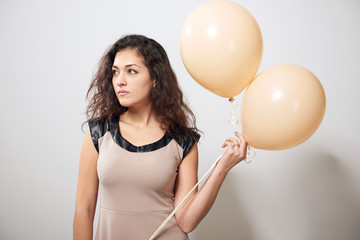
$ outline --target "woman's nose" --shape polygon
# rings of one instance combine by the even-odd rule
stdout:
[[[120,86],[121,86],[125,85],[125,87],[127,83],[126,79],[125,74],[121,74],[123,73],[119,74],[118,75],[115,80],[116,84]]]

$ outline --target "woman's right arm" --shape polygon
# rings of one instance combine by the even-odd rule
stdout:
[[[95,212],[98,192],[98,188],[99,182],[97,174],[97,165],[98,153],[93,144],[89,129],[88,129],[85,137],[80,156],[79,168],[78,183],[76,199],[75,213],[74,217],[73,226],[73,240],[91,240],[93,236],[93,223]]]

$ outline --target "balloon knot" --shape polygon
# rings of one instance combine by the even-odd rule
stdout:
[[[229,97],[229,102],[234,102],[235,100],[232,96],[230,99]]]

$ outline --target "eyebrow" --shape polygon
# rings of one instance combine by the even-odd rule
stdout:
[[[124,66],[126,67],[124,68],[128,68],[134,66],[135,66],[139,68],[141,67],[136,64],[128,64]],[[120,68],[115,65],[113,65],[112,68],[114,68],[118,69]]]

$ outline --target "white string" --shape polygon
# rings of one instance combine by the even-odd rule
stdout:
[[[229,101],[230,102],[232,103],[232,111],[230,113],[231,120],[228,120],[228,123],[231,124],[235,125],[239,124],[240,127],[239,120],[236,116],[237,106],[237,104],[234,98],[230,98]]]
[[[222,156],[221,154],[212,165],[209,169],[201,178],[197,183],[189,192],[184,198],[172,212],[158,228],[150,238],[149,240],[151,240],[155,239],[155,238],[161,230],[167,223],[175,214],[181,206],[190,195],[196,188],[199,184],[210,172],[215,166],[219,160]]]
[[[228,123],[231,124],[235,125],[239,125],[239,129],[241,129],[241,125],[239,119],[236,117],[237,105],[235,100],[232,96],[230,99],[229,97],[229,102],[233,103],[232,104],[232,110],[230,114],[231,120],[228,120]],[[250,153],[251,153],[251,149],[249,145],[247,145],[247,156],[245,160],[245,161],[246,164],[250,164],[254,159],[256,155],[256,154],[255,150],[252,150],[253,154],[254,152],[252,159],[250,160],[248,160]]]

